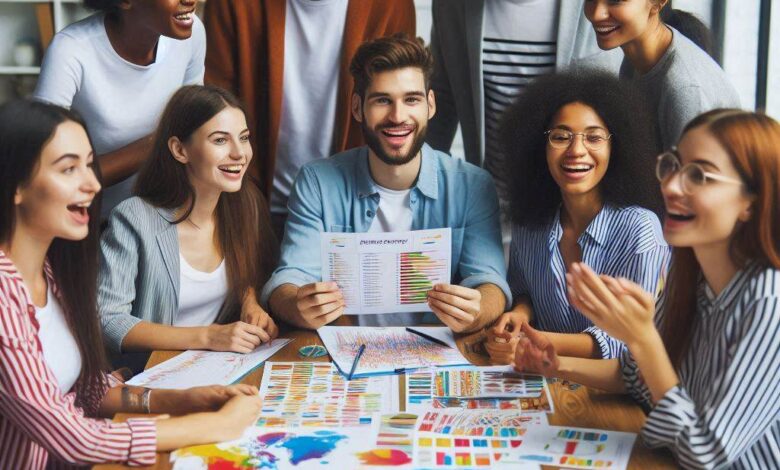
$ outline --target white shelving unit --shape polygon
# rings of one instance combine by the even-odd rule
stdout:
[[[0,104],[18,95],[30,92],[40,71],[40,62],[53,35],[69,24],[88,16],[91,12],[83,6],[82,0],[0,0]],[[30,66],[18,66],[14,60],[14,49],[19,41],[27,41],[37,45],[39,54],[38,63]]]

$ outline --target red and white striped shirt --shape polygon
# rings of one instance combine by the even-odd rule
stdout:
[[[70,393],[63,393],[59,388],[57,380],[45,362],[38,335],[38,324],[35,317],[35,307],[20,275],[9,258],[0,250],[0,469],[44,469],[50,456],[59,463],[82,465],[110,462],[119,462],[131,465],[153,465],[156,458],[156,425],[151,419],[132,419],[125,423],[116,423],[103,419],[86,418],[83,410],[75,405],[78,382]],[[57,289],[47,264],[45,272],[53,293],[57,297]],[[103,396],[96,396],[88,408],[96,410]]]

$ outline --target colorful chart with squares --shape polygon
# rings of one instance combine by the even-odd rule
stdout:
[[[422,467],[437,468],[489,468],[499,463],[509,449],[516,448],[522,445],[522,439],[496,439],[465,437],[457,438],[432,435],[422,435],[417,437],[416,444],[415,464]]]
[[[333,364],[321,362],[267,362],[265,368],[260,389],[263,400],[262,413],[257,426],[292,427],[303,426],[326,427],[359,426],[370,425],[378,413],[387,413],[398,409],[398,380],[396,376],[386,376],[362,378],[346,381]]]
[[[539,427],[529,431],[525,437],[525,445],[523,449],[523,459],[544,464],[557,465],[573,468],[590,469],[623,469],[627,467],[633,445],[637,434],[588,429],[561,427]]]
[[[427,408],[495,409],[532,411],[553,413],[554,409],[546,380],[542,376],[528,375],[528,386],[516,384],[507,387],[525,388],[529,393],[537,393],[535,397],[515,398],[470,398],[443,396],[438,395],[453,389],[473,389],[472,386],[462,384],[472,379],[467,376],[458,375],[460,370],[469,370],[464,368],[458,368],[455,372],[447,369],[438,368],[436,369],[426,369],[407,373],[405,378],[406,400],[405,408],[407,412],[418,413]],[[445,378],[451,382],[453,376],[462,383],[456,386],[444,384]],[[505,387],[502,385],[491,385],[491,387]],[[437,380],[443,384],[438,385]]]
[[[519,411],[480,410],[440,409],[430,409],[422,413],[416,425],[417,432],[435,433],[447,436],[469,436],[511,438],[518,438],[523,436],[530,426],[543,424],[547,423],[546,415],[538,413],[526,414]]]

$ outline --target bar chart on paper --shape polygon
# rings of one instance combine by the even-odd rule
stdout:
[[[436,252],[426,251],[424,252],[407,252],[399,254],[399,278],[398,303],[402,305],[409,305],[427,303],[427,292],[431,290],[436,283],[449,283],[449,260],[443,258]]]
[[[323,233],[321,239],[323,280],[336,282],[343,293],[346,305],[345,314],[374,314],[404,312],[421,312],[430,311],[427,301],[427,294],[437,283],[449,283],[451,279],[451,232],[449,228],[405,232],[383,233]]]

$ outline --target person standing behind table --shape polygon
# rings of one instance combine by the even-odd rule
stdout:
[[[349,61],[360,44],[366,41],[400,32],[413,35],[415,31],[415,8],[412,0],[256,0],[250,1],[210,0],[205,9],[208,50],[206,57],[206,82],[230,90],[246,104],[250,128],[254,136],[255,157],[249,175],[258,181],[269,203],[277,236],[281,239],[288,210],[287,201],[296,175],[304,164],[363,144],[359,126],[351,119],[349,105],[353,90],[348,68]]]
[[[706,27],[691,15],[672,9],[671,0],[628,0],[617,2],[606,0],[587,0],[584,7],[585,15],[592,24],[600,48],[607,50],[621,47],[625,55],[620,71],[621,79],[630,80],[646,93],[651,103],[657,103],[657,124],[663,148],[669,148],[677,142],[686,124],[695,117],[709,110],[717,108],[739,108],[740,104],[738,94],[721,68],[702,48],[686,37],[686,33],[696,39],[707,36]],[[675,29],[674,24],[685,25],[684,31]]]
[[[667,286],[658,302],[638,285],[624,279],[596,275],[587,265],[579,263],[567,278],[568,293],[576,306],[599,327],[628,346],[619,359],[603,360],[559,357],[543,333],[524,327],[526,338],[518,345],[515,368],[533,370],[614,393],[628,393],[649,412],[640,435],[648,447],[671,449],[683,469],[777,469],[780,465],[780,366],[780,190],[777,176],[780,172],[780,123],[765,115],[728,108],[702,114],[687,125],[677,148],[663,153],[657,160],[657,173],[667,210],[663,234],[674,250]]]
[[[203,25],[195,14],[196,0],[145,1],[141,0],[85,0],[85,5],[99,12],[71,25],[56,34],[44,57],[38,84],[33,95],[36,99],[73,109],[82,115],[89,129],[104,178],[102,219],[106,219],[114,206],[131,195],[135,175],[151,149],[151,135],[163,108],[172,94],[182,85],[203,83],[206,40]]]
[[[107,343],[113,353],[138,351],[199,349],[248,353],[276,336],[278,331],[274,321],[258,304],[255,292],[260,290],[276,265],[277,245],[271,229],[267,207],[257,187],[244,179],[252,156],[249,131],[244,113],[236,99],[229,92],[213,86],[189,85],[176,92],[162,113],[151,155],[139,173],[135,196],[123,202],[112,212],[101,238],[101,257],[98,306]]]
[[[261,403],[256,387],[245,385],[195,387],[184,390],[158,390],[124,385],[108,373],[96,305],[96,289],[99,195],[101,187],[90,141],[83,123],[74,112],[52,105],[29,100],[18,100],[0,106],[0,469],[37,470],[117,462],[135,466],[155,465],[156,453],[186,446],[236,439],[259,415]],[[109,421],[115,413],[151,413],[190,414],[167,419],[133,418],[121,423]]]
[[[511,304],[500,240],[499,209],[494,184],[487,171],[432,149],[424,143],[428,121],[435,113],[435,99],[429,83],[433,57],[421,39],[398,35],[365,43],[357,50],[350,67],[355,83],[352,105],[353,116],[361,125],[367,146],[349,150],[329,158],[308,163],[301,169],[293,187],[280,264],[263,290],[261,300],[279,318],[299,327],[316,328],[332,322],[344,313],[344,298],[335,282],[321,282],[320,232],[393,232],[450,227],[452,236],[452,284],[436,284],[428,293],[427,303],[435,315],[416,313],[393,313],[382,315],[358,315],[360,325],[399,326],[441,321],[455,331],[474,331],[490,323]]]
[[[570,303],[565,287],[565,277],[575,262],[585,261],[601,274],[627,278],[655,293],[665,277],[671,250],[663,238],[658,218],[650,209],[661,212],[662,203],[654,175],[654,156],[657,146],[652,128],[652,117],[639,90],[609,74],[555,74],[537,79],[506,113],[501,128],[501,143],[508,157],[505,171],[513,181],[510,203],[513,228],[508,277],[515,305],[489,330],[485,345],[493,363],[508,364],[512,362],[523,324],[528,323],[545,332],[561,353],[568,356],[609,358],[618,357],[626,346],[598,328]]]
[[[534,78],[564,70],[575,60],[579,59],[593,67],[617,73],[623,55],[618,51],[606,53],[600,50],[589,25],[582,12],[583,0],[434,0],[432,6],[433,24],[430,44],[434,55],[434,72],[431,83],[437,100],[437,116],[432,119],[426,141],[437,150],[449,153],[457,128],[460,123],[467,162],[485,167],[496,180],[501,200],[508,197],[506,176],[503,172],[504,155],[498,141],[499,122],[506,109]]]

